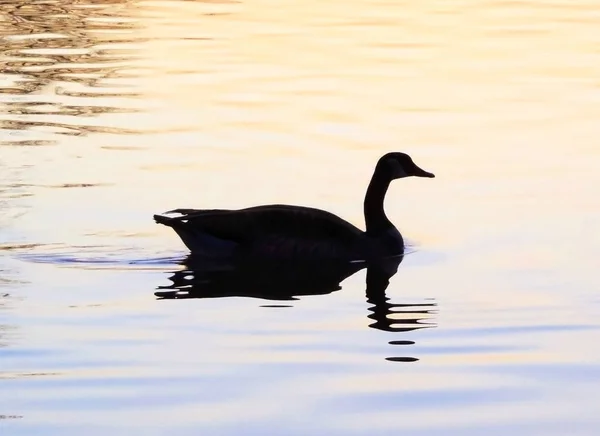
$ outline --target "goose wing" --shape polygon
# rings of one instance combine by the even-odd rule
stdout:
[[[188,209],[177,209],[169,212],[181,214],[180,216],[157,221],[170,226],[184,227],[195,232],[201,232],[222,240],[234,242],[245,251],[255,254],[271,254],[279,256],[304,254],[339,258],[351,256],[363,234],[360,229],[336,215],[319,209],[288,205],[267,205],[235,210],[214,209],[210,210]]]

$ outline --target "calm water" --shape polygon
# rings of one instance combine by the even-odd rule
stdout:
[[[598,268],[600,237],[598,187],[600,183],[600,1],[368,1],[74,1],[4,1],[0,14],[0,428],[2,435],[349,435],[597,435],[600,431],[600,306]],[[436,180],[412,179],[396,181],[388,194],[387,209],[412,246],[387,289],[388,303],[366,301],[364,269],[342,281],[342,291],[281,302],[244,297],[159,300],[152,294],[168,284],[186,250],[173,232],[152,222],[151,214],[178,207],[237,207],[280,202],[321,207],[362,226],[362,197],[377,157],[390,150],[409,152],[420,166],[437,174]]]

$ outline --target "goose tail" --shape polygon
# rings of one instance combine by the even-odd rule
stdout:
[[[156,214],[154,215],[153,216],[154,220],[156,223],[165,225],[171,227],[173,227],[174,222],[177,222],[172,218],[161,215]]]
[[[156,223],[170,227],[175,231],[182,241],[190,250],[194,254],[218,258],[228,258],[233,256],[238,244],[232,241],[221,239],[206,232],[187,221],[182,221],[181,217],[167,217],[163,215],[152,215]]]

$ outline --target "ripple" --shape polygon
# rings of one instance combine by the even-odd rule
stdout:
[[[48,188],[79,188],[100,187],[111,186],[111,184],[105,183],[68,183],[52,185],[35,184],[19,183],[12,183],[14,184],[2,185],[8,188],[21,188],[25,187]]]
[[[24,253],[17,255],[17,258],[24,261],[43,264],[52,264],[60,266],[88,269],[130,269],[145,270],[154,269],[161,270],[165,268],[172,267],[182,259],[182,256],[172,256],[148,258],[125,258],[123,253],[117,253],[110,255],[84,255],[79,252],[55,253],[50,254],[40,253]]]
[[[0,142],[4,146],[28,147],[32,147],[45,146],[54,145],[56,141],[50,140],[4,140]]]
[[[267,308],[291,308],[294,306],[290,305],[261,305],[258,307]]]
[[[51,244],[41,244],[30,243],[26,244],[0,244],[0,250],[12,251],[13,250],[27,250],[36,248],[41,247],[50,247],[53,245]]]
[[[414,341],[408,340],[396,340],[392,341],[387,342],[391,345],[414,345],[415,343]]]
[[[408,363],[412,362],[416,362],[420,359],[413,357],[389,357],[385,358],[385,360],[393,362],[403,362]]]
[[[15,258],[25,262],[43,264],[51,264],[59,266],[86,269],[135,269],[140,270],[172,268],[180,263],[184,256],[175,254],[165,255],[143,256],[144,250],[133,247],[118,247],[103,245],[67,245],[60,243],[5,243],[0,245],[0,251],[12,252]],[[112,232],[106,232],[101,236],[117,236],[121,238],[135,238],[148,236],[142,233]]]
[[[76,136],[103,133],[125,135],[143,133],[139,130],[116,126],[107,116],[119,114],[133,115],[145,110],[132,102],[141,96],[136,90],[135,80],[142,71],[135,68],[140,40],[132,36],[131,31],[139,27],[137,20],[123,15],[130,4],[108,3],[90,6],[60,2],[29,3],[26,7],[9,4],[3,6],[9,19],[0,52],[4,61],[0,71],[0,95],[32,97],[22,101],[6,101],[0,112],[1,129],[13,136],[30,131],[37,133],[41,131],[53,136],[58,135],[55,142],[47,138],[3,139],[1,145],[50,145],[58,141],[60,136]],[[99,121],[82,123],[85,116]],[[64,116],[74,117],[64,121]],[[29,31],[23,34],[25,26]]]

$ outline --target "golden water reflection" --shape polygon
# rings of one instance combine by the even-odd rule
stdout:
[[[0,81],[0,127],[3,133],[1,145],[47,145],[55,142],[62,135],[86,135],[93,132],[110,133],[133,133],[137,131],[114,125],[115,114],[131,114],[141,109],[135,98],[140,96],[135,87],[135,80],[138,76],[133,69],[137,53],[139,23],[130,16],[136,2],[126,1],[80,3],[82,2],[9,2],[3,5],[4,19],[0,25],[0,37],[2,37]]]

